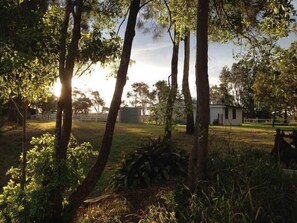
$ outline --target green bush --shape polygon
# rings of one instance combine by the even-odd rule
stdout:
[[[173,176],[186,176],[187,170],[188,157],[187,153],[183,150],[179,149],[170,141],[164,141],[160,138],[155,139],[150,139],[142,142],[137,150],[129,154],[122,160],[121,167],[114,176],[114,187],[118,190],[124,190],[138,188],[143,188],[153,184],[157,184],[162,183],[168,180]]]
[[[67,202],[67,198],[76,186],[82,181],[85,176],[84,166],[88,159],[96,154],[89,143],[78,144],[75,138],[71,137],[68,148],[67,159],[66,163],[58,163],[63,166],[57,167],[56,162],[54,162],[54,136],[49,134],[45,134],[38,138],[32,138],[31,143],[33,148],[29,150],[27,155],[26,180],[26,187],[24,191],[20,188],[21,168],[12,168],[7,172],[11,177],[6,187],[3,187],[3,192],[0,196],[0,222],[47,222],[48,217],[52,214],[51,210],[55,210],[50,198],[54,189],[58,186],[64,189],[63,192],[64,203]],[[57,170],[62,171],[62,177],[58,179]]]
[[[172,199],[172,193],[168,193],[167,197],[163,196],[164,202],[162,207],[169,213],[175,212],[176,222],[184,223],[193,222],[279,222],[297,222],[297,201],[295,185],[297,181],[296,175],[290,175],[284,174],[280,168],[270,161],[269,154],[258,151],[246,151],[236,155],[229,155],[224,157],[215,155],[210,157],[209,164],[209,181],[204,182],[197,186],[195,190],[190,191],[187,187],[183,186],[174,191],[174,199]],[[150,216],[152,212],[152,206],[148,215],[149,219],[154,219]],[[160,205],[155,206],[156,211],[160,209]]]

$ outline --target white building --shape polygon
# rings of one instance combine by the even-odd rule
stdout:
[[[232,125],[242,125],[243,119],[243,112],[242,108],[238,107],[229,106],[221,104],[212,104],[214,105],[210,105],[210,125],[227,125],[225,126]]]

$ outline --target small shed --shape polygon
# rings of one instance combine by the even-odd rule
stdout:
[[[141,107],[121,107],[119,113],[119,122],[126,123],[141,123]]]
[[[234,126],[238,125],[242,125],[243,115],[243,109],[239,107],[223,105],[224,104],[214,104],[210,105],[210,125],[226,125],[226,126],[230,125]]]

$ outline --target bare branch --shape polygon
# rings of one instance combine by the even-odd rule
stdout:
[[[124,16],[124,18],[120,24],[116,34],[118,35],[121,27],[126,19],[128,14],[130,10],[130,6]]]
[[[144,7],[146,5],[153,1],[154,0],[150,0],[146,2],[140,6],[140,9]]]
[[[173,23],[172,18],[171,11],[168,4],[166,0],[164,0],[165,5],[168,11],[170,20],[170,24],[167,31],[168,31],[171,41],[175,44],[174,37],[173,39],[172,35],[170,31],[172,26],[174,22]]]
[[[17,110],[17,111],[22,118],[24,117],[22,112],[20,111],[19,106],[12,97],[11,100],[14,104]]]
[[[80,69],[77,69],[76,73],[75,71],[75,75],[78,75],[80,77],[86,72],[87,72],[94,63],[95,62],[90,62],[80,73]]]

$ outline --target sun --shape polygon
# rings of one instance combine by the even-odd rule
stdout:
[[[54,84],[51,89],[51,91],[56,97],[60,97],[61,91],[61,84],[58,79]]]

